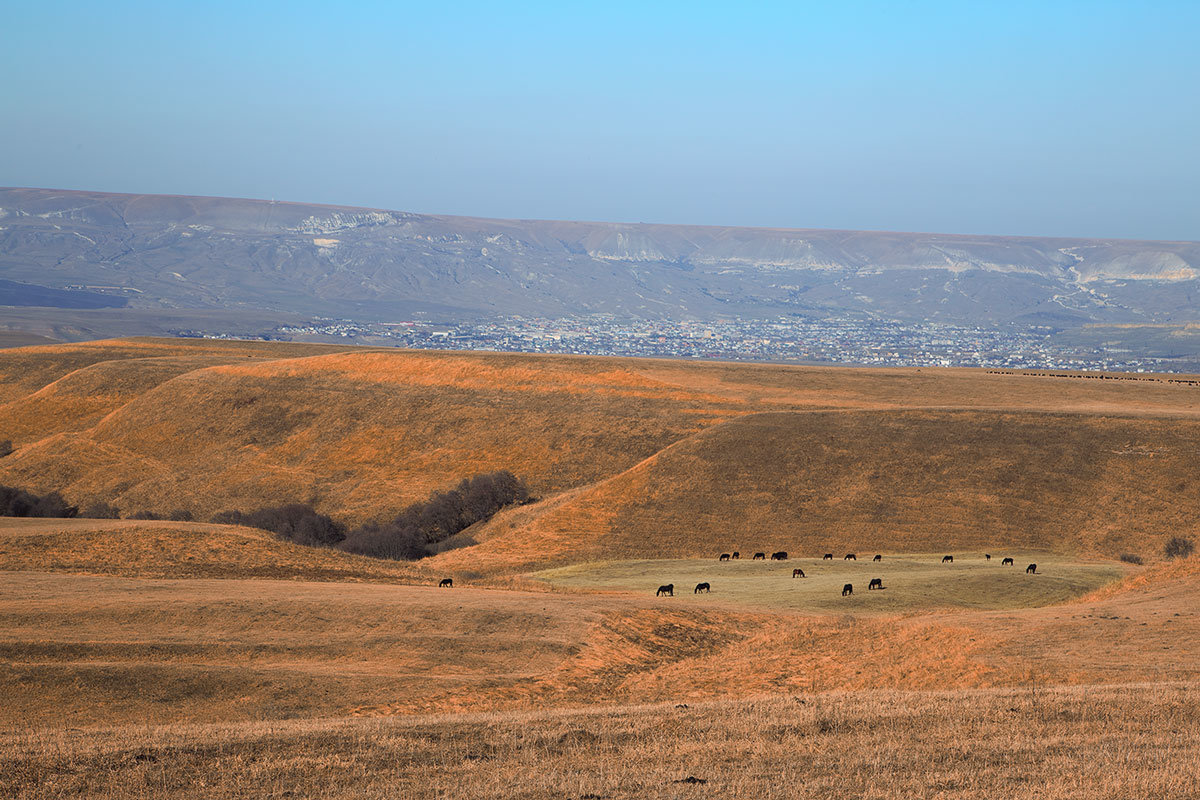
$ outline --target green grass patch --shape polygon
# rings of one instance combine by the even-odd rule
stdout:
[[[1123,576],[1126,569],[1113,562],[1084,561],[1050,554],[995,554],[989,562],[980,555],[956,555],[954,563],[941,563],[942,555],[884,555],[882,562],[871,562],[872,553],[854,561],[795,558],[779,562],[746,560],[719,562],[715,559],[613,561],[583,564],[537,572],[534,577],[557,585],[654,595],[658,586],[673,583],[676,597],[661,597],[661,603],[704,604],[716,601],[746,606],[826,613],[894,613],[941,608],[1004,609],[1052,605],[1083,595]],[[711,583],[711,593],[695,595],[692,590],[699,582]],[[881,577],[884,589],[868,590],[869,581]],[[842,597],[842,586],[847,583],[853,584],[853,596]],[[1012,555],[1014,566],[1000,566],[1003,555]],[[807,577],[793,579],[791,571],[799,566]],[[1037,574],[1025,574],[1029,563],[1038,563]]]

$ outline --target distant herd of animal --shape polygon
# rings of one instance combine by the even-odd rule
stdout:
[[[656,596],[674,596],[674,583],[660,586],[657,590]],[[718,560],[722,562],[741,559],[740,552],[734,551],[730,553],[720,553]],[[776,551],[769,556],[772,561],[787,561],[789,556],[787,551]],[[694,587],[694,594],[711,592],[710,582],[701,582]],[[868,590],[883,589],[882,578],[871,578],[868,585]],[[453,578],[444,578],[439,581],[439,588],[453,588]],[[842,589],[842,597],[853,595],[853,585],[847,582]],[[802,568],[793,568],[792,578],[807,578]],[[767,560],[766,552],[755,552],[750,560]],[[1032,563],[1026,567],[1025,574],[1036,574],[1038,564]],[[1004,557],[1001,562],[1001,566],[1013,566],[1015,561],[1010,557]],[[953,563],[954,559],[953,555],[946,555],[942,558],[941,563]],[[847,553],[842,560],[857,560],[856,553]],[[881,562],[883,558],[882,554],[875,554],[871,562]],[[833,553],[824,553],[822,560],[833,560]],[[991,554],[983,554],[986,561],[992,560]]]
[[[657,589],[656,596],[674,596],[674,584],[664,584]],[[718,560],[722,562],[741,559],[740,552],[735,551],[728,553],[720,553]],[[884,590],[882,578],[871,578],[868,585],[868,590]],[[707,581],[695,585],[694,594],[711,592],[711,586]],[[781,561],[789,559],[787,551],[778,551],[771,554],[770,559]],[[853,595],[853,584],[847,582],[842,589],[842,597]],[[807,578],[802,568],[793,568],[792,578]],[[750,560],[767,560],[766,552],[755,552]],[[1032,563],[1026,567],[1025,574],[1036,574],[1038,564]],[[1015,563],[1011,557],[1004,557],[1000,563],[1005,566],[1011,566]],[[857,561],[856,553],[847,553],[842,560]],[[943,564],[954,562],[953,555],[945,555],[941,560]],[[875,554],[871,562],[881,562],[883,558],[882,554]],[[824,553],[822,560],[833,560],[833,553]],[[984,559],[988,561],[992,559],[991,554],[984,554]]]

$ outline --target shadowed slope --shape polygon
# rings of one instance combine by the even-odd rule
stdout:
[[[743,552],[785,550],[808,557],[826,552],[904,551],[1037,549],[1115,556],[1122,551],[1157,552],[1170,534],[1194,530],[1200,506],[1200,485],[1191,474],[1200,439],[1200,422],[1193,420],[981,412],[861,411],[761,414],[738,418],[679,442],[624,473],[554,504],[495,519],[478,534],[487,541],[475,549],[439,555],[440,562],[504,570],[522,566],[602,559],[704,557],[739,549]]]

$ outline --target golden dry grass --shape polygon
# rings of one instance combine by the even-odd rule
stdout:
[[[1200,483],[1192,478],[1192,465],[1200,445],[1200,420],[968,411],[897,411],[893,410],[754,414],[720,424],[670,446],[625,472],[552,502],[496,517],[479,532],[480,547],[440,556],[438,563],[498,571],[600,559],[715,557],[720,552],[786,551],[796,554],[896,551],[902,552],[1044,550],[1112,558],[1123,552],[1158,554],[1169,536],[1196,534]]]
[[[1085,412],[1081,418],[1103,427],[1106,415],[1121,415],[1135,440],[1144,418],[1149,439],[1188,437],[1187,423],[1200,412],[1200,389],[1181,385],[1005,376],[977,370],[862,370],[484,353],[437,353],[274,343],[141,339],[14,349],[0,355],[0,427],[20,448],[0,463],[0,481],[39,491],[60,490],[73,502],[110,501],[127,512],[189,510],[202,519],[223,508],[246,508],[292,500],[315,502],[321,510],[352,521],[383,517],[474,472],[507,467],[526,478],[543,498],[611,479],[678,442],[703,461],[702,447],[721,449],[750,428],[739,427],[687,444],[691,438],[750,413],[827,409],[994,409]],[[993,458],[986,450],[1010,432],[977,435],[968,421],[946,432],[946,471],[979,472],[968,460]],[[873,458],[872,450],[903,451],[908,420],[876,415],[859,445],[848,441],[845,458]],[[1079,436],[1055,439],[1073,426],[1047,418],[1045,450],[1061,444],[1080,452]],[[631,525],[576,506],[574,527],[587,532],[602,524]],[[845,413],[821,418],[847,435],[860,423]],[[1038,419],[1012,426],[1020,436],[1040,428]],[[976,494],[1000,497],[1002,486],[982,485]],[[1167,498],[1185,514],[1194,498]],[[859,494],[890,488],[871,484],[868,472]],[[1129,476],[1119,470],[1109,478],[1113,487]],[[989,480],[1005,477],[984,470],[977,476]],[[637,497],[617,497],[618,505],[626,506]],[[710,470],[697,478],[724,479]]]
[[[150,578],[163,577],[263,578],[282,579],[428,582],[433,574],[427,566],[351,555],[334,550],[308,547],[282,541],[267,531],[246,527],[187,522],[118,520],[0,518],[0,571],[58,572]]]
[[[395,720],[320,721],[219,726],[184,725],[6,735],[0,741],[7,768],[0,777],[0,794],[29,800],[76,795],[105,799],[287,797],[370,798],[413,797],[582,800],[729,798],[1041,798],[1045,800],[1183,800],[1200,795],[1200,690],[1193,686],[1137,685],[1108,688],[802,695],[748,700],[538,713],[417,717]]]
[[[1200,559],[1158,563],[1163,537],[1195,532],[1200,490],[1191,479],[1200,432],[1200,390],[1182,385],[995,375],[969,370],[857,370],[491,354],[422,353],[282,344],[124,340],[0,352],[0,438],[15,438],[18,451],[0,460],[0,482],[136,510],[209,512],[303,500],[348,521],[381,517],[477,471],[508,468],[529,480],[541,501],[503,513],[474,532],[483,544],[408,565],[289,545],[257,530],[199,523],[80,520],[4,520],[0,537],[0,796],[578,797],[1195,797],[1199,751],[1195,724],[1200,667]],[[618,558],[712,557],[726,549],[878,553],[1045,551],[1052,565],[1098,556],[1127,577],[1066,603],[1092,583],[988,610],[989,598],[963,597],[965,608],[786,608],[765,598],[742,605],[714,595],[680,598],[537,585],[522,574],[536,567]],[[1147,568],[1118,567],[1111,559],[1124,550],[1147,556]],[[442,574],[456,577],[453,591],[432,586]]]
[[[1200,680],[1200,569],[1150,568],[1157,578],[1087,602],[1003,611],[946,611],[901,615],[791,611],[763,605],[751,610],[710,598],[657,598],[644,593],[556,593],[482,587],[460,574],[453,590],[442,590],[406,565],[381,565],[373,575],[367,559],[316,560],[308,566],[287,563],[289,548],[232,527],[211,548],[163,524],[143,523],[147,545],[111,571],[216,575],[224,579],[122,577],[82,574],[99,571],[94,560],[73,567],[61,551],[46,558],[59,573],[12,569],[38,565],[5,559],[0,577],[0,632],[6,705],[0,724],[62,726],[153,721],[277,718],[600,704],[749,696],[763,693],[1022,685],[1032,677],[1045,684],[1130,682],[1159,677],[1182,681]],[[212,571],[172,554],[147,557],[167,540],[171,548],[231,563]],[[227,551],[243,547],[256,554],[246,562]],[[378,580],[421,581],[424,585],[383,584]],[[274,552],[280,564],[255,566]]]

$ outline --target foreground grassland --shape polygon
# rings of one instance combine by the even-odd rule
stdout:
[[[837,694],[550,713],[410,717],[402,719],[116,729],[0,736],[7,767],[0,775],[0,793],[32,799],[78,795],[115,800],[149,797],[184,798],[299,797],[350,798],[443,797],[505,800],[739,798],[1041,798],[1045,800],[1183,800],[1200,794],[1200,691],[1196,687],[1135,685],[1106,688]]]
[[[1044,553],[1005,553],[986,561],[981,554],[959,555],[953,563],[942,563],[942,555],[887,555],[882,562],[872,563],[872,554],[863,554],[861,560],[794,558],[784,561],[751,561],[748,554],[738,561],[696,560],[642,560],[583,564],[534,573],[534,577],[559,586],[652,594],[663,584],[674,583],[675,601],[685,607],[701,607],[727,603],[757,608],[822,613],[898,613],[945,608],[1001,609],[1044,606],[1067,601],[1085,594],[1121,577],[1124,571],[1110,562],[1084,562]],[[883,590],[869,590],[868,584],[874,577],[882,578]],[[841,591],[846,583],[853,585],[853,595],[844,598]],[[1014,566],[1001,566],[1002,556],[1013,555]],[[710,583],[710,592],[693,592],[699,583]],[[1026,565],[1037,562],[1037,574],[1025,574]],[[805,578],[792,577],[795,568],[803,569]]]

